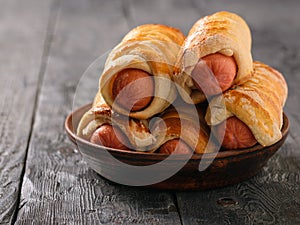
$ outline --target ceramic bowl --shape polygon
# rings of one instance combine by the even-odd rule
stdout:
[[[289,122],[287,116],[283,114],[284,123],[282,129],[282,139],[270,146],[264,147],[258,144],[250,148],[234,150],[221,151],[216,154],[193,154],[184,166],[172,176],[155,184],[145,185],[145,187],[170,190],[190,190],[209,189],[231,185],[248,179],[256,175],[267,162],[272,155],[282,146],[288,134],[289,126]],[[91,103],[80,108],[69,114],[65,121],[65,128],[69,138],[75,144],[90,167],[99,174],[109,180],[113,181],[116,176],[121,176],[125,168],[106,154],[108,152],[116,159],[129,165],[140,166],[146,166],[155,164],[160,162],[167,158],[168,154],[156,153],[151,153],[123,150],[108,148],[93,144],[77,136],[75,132],[80,119],[84,113],[90,109]],[[166,163],[163,167],[157,167],[155,173],[163,174],[176,165],[182,160],[182,156],[177,155]],[[210,165],[204,170],[199,172],[199,166],[200,160],[204,165],[206,162]],[[129,179],[138,179],[135,177],[127,176],[128,183],[132,183]]]

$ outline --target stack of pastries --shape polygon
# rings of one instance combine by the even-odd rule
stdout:
[[[157,24],[147,24],[139,26],[130,31],[110,53],[105,63],[105,67],[99,82],[99,90],[95,98],[91,109],[83,115],[77,129],[77,135],[93,143],[107,147],[127,150],[151,152],[170,154],[207,153],[222,150],[228,150],[248,148],[258,144],[265,146],[272,145],[281,139],[281,130],[283,123],[283,109],[288,93],[286,82],[282,74],[269,66],[252,60],[251,49],[251,34],[247,23],[238,15],[228,12],[218,12],[200,19],[194,24],[186,37],[180,30],[168,26]]]

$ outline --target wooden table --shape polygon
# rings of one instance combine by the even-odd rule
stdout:
[[[112,0],[108,1],[102,0],[1,0],[0,5],[0,131],[0,224],[192,224],[300,224],[300,112],[300,16],[299,12],[300,2],[296,0],[251,1],[167,0]],[[236,12],[244,17],[251,27],[253,38],[253,57],[276,68],[284,74],[289,86],[289,96],[285,109],[291,124],[290,133],[284,145],[268,163],[257,176],[245,182],[228,187],[214,190],[189,192],[177,192],[157,191],[116,185],[102,178],[90,169],[66,136],[63,125],[67,114],[71,112],[74,95],[78,83],[84,72],[95,59],[115,46],[129,29],[144,23],[164,23],[181,29],[185,34],[198,18],[219,10],[227,10]],[[93,97],[94,93],[86,90],[88,96]]]

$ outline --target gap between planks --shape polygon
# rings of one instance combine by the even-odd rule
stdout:
[[[35,121],[36,114],[36,110],[38,106],[39,98],[41,90],[42,85],[44,78],[51,46],[59,12],[60,6],[60,1],[58,0],[52,0],[49,11],[48,23],[47,23],[45,40],[43,45],[43,49],[41,63],[39,70],[37,87],[34,102],[33,110],[33,114],[31,118],[31,122],[29,134],[29,137],[26,144],[26,151],[24,159],[24,164],[20,177],[20,179],[18,195],[16,203],[16,209],[12,217],[12,223],[13,225],[16,221],[18,216],[19,209],[23,207],[26,203],[24,204],[20,207],[21,194],[24,177],[26,168],[28,152],[30,144],[32,137],[33,128]]]

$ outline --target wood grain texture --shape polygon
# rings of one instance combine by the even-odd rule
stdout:
[[[288,160],[277,153],[269,162],[267,166],[263,168],[262,172],[254,178],[240,184],[220,189],[202,192],[188,193],[177,193],[180,212],[184,224],[275,224],[300,224],[300,218],[298,214],[300,204],[300,186],[299,165],[300,161],[294,159]],[[284,151],[286,147],[281,149]]]
[[[35,98],[38,87],[40,71],[42,67],[43,53],[47,25],[50,6],[50,1],[45,0],[43,1],[36,0],[20,1],[10,0],[12,1],[0,1],[0,44],[1,48],[0,61],[0,144],[0,224],[7,224],[11,223],[18,204],[18,198],[22,174],[28,143],[30,137],[31,127],[35,104]]]
[[[254,59],[264,62],[274,67],[283,73],[289,86],[289,97],[285,107],[285,111],[291,122],[290,133],[284,145],[279,152],[275,154],[259,175],[248,181],[230,187],[203,192],[187,193],[178,193],[177,197],[183,224],[300,224],[300,215],[298,214],[300,207],[300,154],[299,149],[300,119],[300,89],[298,88],[300,81],[300,68],[299,63],[300,59],[299,28],[300,15],[296,12],[300,5],[297,1],[288,0],[284,5],[279,1],[228,1],[223,2],[217,1],[193,1],[196,10],[204,11],[210,13],[220,10],[228,10],[238,13],[244,17],[249,24],[252,31],[253,39],[252,43]]]
[[[48,62],[44,79],[39,98],[32,138],[29,149],[18,215],[16,224],[173,224],[181,224],[172,195],[165,192],[157,192],[112,184],[100,177],[87,166],[78,151],[74,149],[74,145],[68,141],[63,126],[66,115],[72,111],[72,104],[77,84],[85,70],[93,60],[107,50],[115,45],[128,30],[127,24],[122,13],[121,1],[114,0],[110,1],[94,1],[64,0],[59,2],[59,12]],[[86,96],[93,97],[94,93],[86,88]],[[92,84],[97,87],[98,81],[94,80]]]
[[[200,16],[205,14],[198,11],[200,10],[195,10],[195,6],[192,4],[191,0],[186,1],[178,0],[163,0],[165,1],[155,0],[150,1],[142,0],[124,0],[123,3],[124,12],[126,12],[126,16],[127,22],[130,28],[132,28],[138,25],[148,23],[155,23],[164,24],[178,28],[186,35],[190,28],[193,24]]]
[[[64,0],[42,1],[32,0],[22,1],[11,0],[1,1],[0,14],[0,44],[1,48],[0,87],[0,138],[0,224],[10,224],[16,207],[21,177],[32,120],[34,124],[28,154],[16,224],[182,224],[252,224],[300,224],[300,153],[299,149],[300,119],[299,113],[300,109],[300,45],[299,38],[300,32],[299,1],[289,0],[283,2],[278,0],[258,1],[176,0],[124,0],[120,1],[88,0]],[[81,91],[76,89],[83,73],[96,58],[115,46],[129,29],[144,23],[162,23],[179,28],[186,33],[194,22],[201,17],[219,10],[227,10],[235,12],[243,16],[249,24],[253,34],[253,55],[256,60],[262,61],[276,68],[286,76],[289,87],[289,96],[285,109],[291,123],[290,132],[285,144],[256,177],[250,180],[230,187],[200,192],[181,192],[175,193],[152,191],[139,188],[131,188],[114,184],[102,178],[92,171],[67,139],[63,129],[63,123],[66,115],[75,108],[92,100],[97,88],[97,74],[101,72],[101,62],[88,70],[90,79],[80,85]],[[51,18],[47,42],[43,46],[50,5],[54,5],[51,12]],[[39,93],[37,110],[33,119],[35,93]],[[51,47],[49,58],[47,50],[43,58],[43,48]],[[39,73],[44,80],[39,92]],[[73,103],[75,91],[78,97]]]

